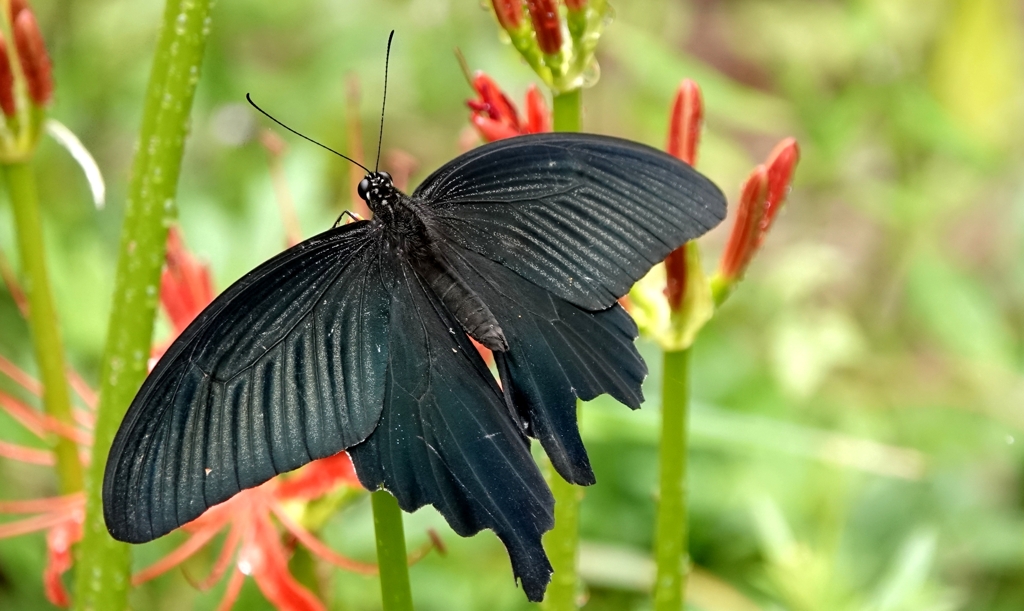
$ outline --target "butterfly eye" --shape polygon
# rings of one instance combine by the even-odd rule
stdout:
[[[388,172],[382,171],[378,173],[388,184],[392,183],[392,179],[391,175]]]
[[[369,191],[371,186],[369,179],[365,178],[360,181],[357,188],[357,192],[360,198],[367,201]]]

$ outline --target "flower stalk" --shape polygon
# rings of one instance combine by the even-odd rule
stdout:
[[[386,490],[379,490],[371,493],[371,500],[374,522],[382,598],[382,611],[412,611],[413,608],[408,570],[408,565],[402,513],[395,498]]]
[[[64,351],[45,259],[41,214],[31,160],[34,154],[53,89],[50,61],[35,16],[24,2],[11,4],[5,18],[14,42],[13,48],[0,32],[0,107],[6,120],[0,124],[0,167],[14,211],[17,239],[25,281],[29,323],[38,367],[43,384],[43,408],[47,415],[68,428],[74,426],[69,391],[65,377]],[[75,443],[66,437],[49,435],[56,457],[59,486],[63,495],[82,490],[83,472]]]
[[[578,589],[579,509],[583,494],[581,488],[565,481],[552,467],[548,481],[555,501],[555,524],[553,529],[544,536],[544,545],[554,571],[543,602],[543,608],[549,611],[571,611],[577,609]],[[582,130],[582,93],[579,88],[553,96],[553,123],[555,131],[576,132]],[[582,413],[577,404],[577,421]]]
[[[21,262],[26,278],[25,286],[29,313],[29,320],[36,357],[43,385],[43,404],[45,413],[69,427],[74,424],[68,387],[65,376],[64,352],[44,254],[42,226],[35,180],[31,166],[27,161],[2,165],[3,173],[14,212]],[[66,437],[53,435],[60,491],[65,495],[83,489],[83,474],[76,444]]]
[[[666,282],[664,292],[670,315],[671,336],[678,339],[678,344],[666,346],[663,353],[662,416],[659,449],[659,488],[655,532],[656,577],[653,595],[655,611],[682,611],[689,565],[688,550],[688,514],[686,481],[688,458],[688,422],[689,418],[691,346],[700,328],[712,315],[706,281],[702,273],[698,245],[691,241],[668,255],[665,261]],[[684,80],[679,87],[672,108],[666,152],[692,166],[696,163],[703,120],[703,101],[699,88],[693,81]]]
[[[78,610],[120,611],[127,608],[127,594],[130,583],[130,555],[127,545],[112,540],[104,524],[101,492],[105,462],[119,423],[145,376],[157,305],[161,270],[164,262],[167,228],[175,213],[175,196],[192,103],[207,38],[212,0],[168,0],[147,89],[139,142],[130,180],[107,341],[102,366],[100,399],[92,457],[87,484],[87,502],[84,538],[80,548],[75,604]]]

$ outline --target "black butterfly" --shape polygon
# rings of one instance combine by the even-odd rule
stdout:
[[[611,137],[565,133],[522,136],[489,144],[458,157],[430,175],[410,197],[395,189],[387,172],[368,171],[357,189],[374,214],[373,219],[336,227],[281,253],[229,287],[175,340],[136,395],[113,442],[102,485],[106,527],[116,539],[139,544],[164,535],[239,492],[319,458],[348,450],[364,487],[391,491],[406,512],[432,503],[463,537],[490,527],[503,542],[530,601],[541,600],[552,572],[540,536],[553,526],[553,498],[529,450],[529,438],[538,438],[560,476],[583,486],[596,481],[575,422],[576,401],[607,393],[634,409],[640,406],[646,366],[633,344],[638,328],[616,300],[669,252],[718,224],[725,216],[725,198],[711,182],[683,162],[647,146]],[[493,351],[500,387],[472,343],[471,337]]]

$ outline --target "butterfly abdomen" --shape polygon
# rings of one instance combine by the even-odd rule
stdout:
[[[467,283],[445,258],[438,245],[444,243],[437,234],[431,210],[421,202],[396,191],[393,200],[395,204],[388,217],[382,217],[382,221],[387,225],[392,243],[400,256],[405,258],[440,300],[447,311],[453,315],[468,335],[492,351],[506,351],[508,346],[505,336],[496,319],[482,299]]]
[[[495,317],[482,299],[444,258],[436,249],[430,248],[426,254],[414,260],[414,267],[441,301],[444,306],[459,322],[466,333],[492,351],[504,352],[508,349],[507,341]]]

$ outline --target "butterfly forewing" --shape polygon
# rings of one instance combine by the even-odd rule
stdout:
[[[715,185],[685,163],[645,145],[607,136],[555,133],[512,138],[485,145],[454,160],[429,176],[413,194],[434,209],[444,236],[503,265],[558,296],[589,310],[606,309],[653,266],[679,245],[702,234],[725,217],[725,198]]]
[[[153,539],[200,515],[206,508],[280,473],[342,450],[364,440],[375,428],[383,403],[392,279],[391,267],[381,264],[381,241],[367,221],[328,231],[291,249],[252,271],[218,297],[177,339],[139,390],[113,443],[104,478],[104,507],[107,524],[114,537],[133,542]]]

